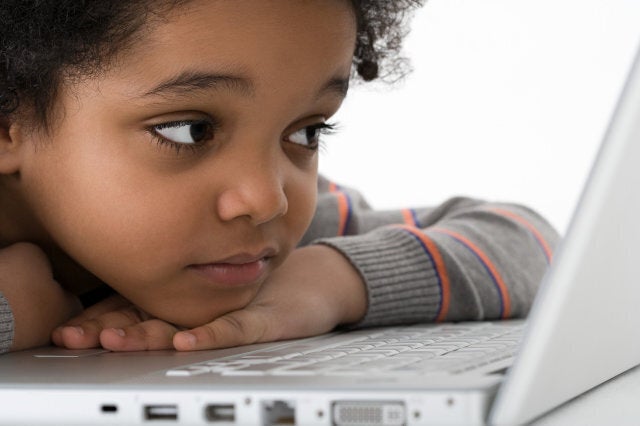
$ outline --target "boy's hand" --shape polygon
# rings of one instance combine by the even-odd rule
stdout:
[[[223,315],[210,323],[193,329],[180,331],[175,326],[157,319],[151,319],[120,296],[114,296],[93,306],[69,323],[72,327],[61,327],[54,332],[53,339],[56,344],[72,348],[81,348],[101,346],[114,351],[163,349],[194,350],[222,348],[254,343],[303,337],[325,333],[333,329],[336,325],[356,322],[364,316],[366,309],[366,290],[358,273],[340,253],[330,247],[319,245],[296,249],[289,257],[268,279],[253,300],[245,308]]]
[[[59,346],[76,349],[89,348],[102,346],[107,349],[116,351],[155,350],[171,348],[172,337],[178,330],[175,326],[161,320],[151,318],[144,312],[120,295],[113,295],[95,304],[53,331],[52,336],[53,342]]]
[[[220,348],[262,342],[312,336],[330,331],[337,325],[357,322],[364,316],[366,309],[366,290],[361,278],[351,264],[337,251],[327,246],[317,245],[295,250],[284,263],[272,274],[251,303],[243,309],[229,313],[204,326],[176,334],[173,341],[175,348],[181,350]]]

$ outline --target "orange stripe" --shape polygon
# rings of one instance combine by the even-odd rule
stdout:
[[[462,242],[476,254],[490,271],[494,278],[501,296],[502,296],[503,306],[502,318],[509,318],[511,307],[511,303],[508,289],[497,269],[485,253],[467,238],[455,232],[441,228],[437,228],[432,231],[440,232],[449,235]]]
[[[346,194],[339,192],[334,192],[337,198],[338,204],[339,221],[338,230],[338,235],[341,236],[345,235],[346,233],[347,220],[349,215],[349,205],[348,200]]]
[[[450,281],[444,261],[438,248],[434,242],[423,233],[420,229],[407,225],[394,225],[409,232],[420,240],[427,249],[435,265],[436,272],[440,279],[441,293],[441,305],[438,313],[436,317],[436,322],[441,322],[445,320],[448,313],[450,302]]]
[[[346,234],[346,230],[347,222],[349,214],[349,203],[346,194],[342,192],[337,184],[333,182],[329,182],[328,191],[336,195],[338,204],[338,213],[339,217],[338,230],[337,236],[342,236]]]
[[[405,224],[415,227],[417,226],[414,219],[412,212],[410,209],[402,209],[402,213],[403,219]]]
[[[551,263],[553,256],[552,250],[542,235],[532,224],[522,217],[508,210],[498,208],[494,208],[490,210],[502,215],[512,219],[516,221],[527,228],[534,236],[537,240],[541,246],[549,262]]]

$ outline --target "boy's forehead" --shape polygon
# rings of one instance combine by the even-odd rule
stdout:
[[[276,76],[294,72],[297,77],[311,79],[315,76],[322,76],[322,85],[335,92],[346,93],[355,43],[355,23],[349,2],[341,0],[291,2],[280,0],[262,2],[235,0],[231,1],[194,1],[173,11],[164,20],[153,25],[121,59],[112,71],[126,73],[145,82],[143,92],[136,95],[164,94],[184,88],[190,89],[214,86],[233,89],[248,95],[255,92],[255,82],[260,80],[258,74]]]
[[[277,53],[279,46],[286,47],[299,46],[309,42],[304,50],[314,50],[319,39],[338,50],[345,44],[355,47],[355,40],[357,24],[351,2],[344,0],[313,0],[301,1],[279,0],[262,0],[258,2],[254,0],[194,0],[174,8],[161,20],[155,19],[150,22],[146,36],[139,39],[141,49],[169,46],[179,42],[184,49],[193,46],[214,46],[220,50],[220,54],[233,55],[225,50],[225,46],[249,47],[246,42],[256,47],[268,46],[272,54]],[[296,54],[295,50],[286,51],[288,58]],[[244,54],[237,50],[232,53]]]

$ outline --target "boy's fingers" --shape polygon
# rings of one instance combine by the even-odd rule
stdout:
[[[209,324],[186,331],[176,333],[173,339],[173,345],[175,349],[185,351],[224,348],[250,344],[268,340],[275,340],[279,336],[270,336],[274,333],[268,325],[269,322],[265,316],[254,310],[244,309],[235,311],[218,318]]]
[[[172,339],[177,330],[175,326],[161,320],[154,319],[123,328],[110,328],[102,330],[99,337],[100,343],[104,348],[114,351],[141,351],[150,350],[173,349]]]
[[[100,336],[103,330],[108,329],[128,327],[141,322],[143,319],[139,311],[130,306],[126,308],[106,313],[97,317],[84,320],[73,325],[67,325],[59,327],[52,333],[52,339],[56,345],[74,349],[90,348],[100,346]]]
[[[113,295],[89,307],[76,316],[65,323],[65,325],[79,325],[85,321],[93,319],[114,311],[120,310],[126,307],[131,306],[131,302],[119,295]]]
[[[63,326],[55,329],[52,333],[52,340],[55,345],[72,349],[85,349],[99,346],[98,335],[94,333],[92,334],[86,334],[81,327],[71,326]]]

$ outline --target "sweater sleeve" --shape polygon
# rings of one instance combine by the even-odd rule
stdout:
[[[540,215],[525,207],[514,204],[489,202],[460,197],[451,199],[436,207],[373,211],[358,192],[320,178],[318,202],[316,214],[301,244],[325,244],[341,252],[359,272],[367,286],[368,308],[366,316],[357,326],[361,327],[415,322],[502,319],[525,316],[529,311],[539,283],[551,261],[553,250],[559,240],[559,235]]]
[[[7,300],[1,292],[0,294],[0,354],[8,351],[12,345],[13,337],[14,324],[13,319],[13,315]]]

